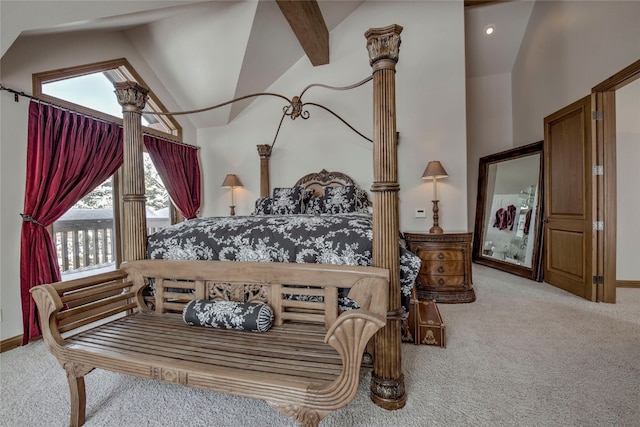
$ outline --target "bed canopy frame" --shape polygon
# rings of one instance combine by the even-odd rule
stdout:
[[[401,359],[401,324],[403,317],[400,295],[400,267],[398,254],[399,226],[399,197],[396,124],[395,86],[395,69],[399,54],[401,26],[391,25],[386,27],[368,29],[365,34],[372,76],[363,81],[373,80],[373,183],[371,188],[373,203],[373,266],[389,269],[390,275],[389,304],[387,318],[387,325],[378,332],[375,338],[375,355],[371,384],[371,399],[379,406],[389,410],[402,408],[407,403]],[[123,260],[146,259],[146,226],[143,165],[142,160],[143,136],[141,118],[149,90],[133,82],[114,83],[117,99],[123,109],[123,136],[124,140],[122,232],[123,238]],[[258,145],[261,175],[261,196],[269,196],[269,161],[272,145]],[[299,96],[289,101],[292,107],[302,106]]]

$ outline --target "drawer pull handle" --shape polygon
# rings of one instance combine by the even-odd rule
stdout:
[[[443,258],[444,260],[445,256],[441,251],[438,255],[438,259],[442,260]]]
[[[437,269],[439,273],[443,273],[444,271],[444,270],[443,266],[439,266],[438,269]]]
[[[438,278],[440,279],[438,281],[439,285],[443,285],[445,282],[446,281],[442,278]]]

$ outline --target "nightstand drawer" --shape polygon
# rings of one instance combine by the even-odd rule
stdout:
[[[447,287],[459,288],[465,283],[465,279],[464,275],[453,275],[449,276],[435,275],[424,275],[420,274],[417,279],[418,287],[423,286],[430,288],[436,288],[439,290],[443,290],[440,288],[449,288]]]
[[[449,260],[464,261],[464,255],[463,251],[459,250],[434,250],[431,248],[424,248],[417,246],[414,253],[419,256],[422,260],[426,261],[431,260],[438,261]]]
[[[434,261],[424,260],[420,270],[420,274],[431,275],[459,275],[464,276],[465,269],[465,265],[463,261]]]

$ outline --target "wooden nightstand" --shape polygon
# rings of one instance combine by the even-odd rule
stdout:
[[[435,234],[406,232],[404,234],[408,249],[422,259],[422,265],[416,281],[418,298],[422,300],[430,301],[434,300],[439,303],[468,303],[476,300],[472,282],[471,259],[471,245],[473,232]]]

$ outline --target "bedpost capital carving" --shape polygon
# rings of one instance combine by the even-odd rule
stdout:
[[[401,41],[400,37],[403,27],[399,25],[394,24],[389,26],[380,28],[372,28],[366,31],[365,36],[367,40],[367,47],[369,54],[370,64],[374,69],[387,68],[395,69],[395,64],[397,63],[399,55],[399,49]]]
[[[268,144],[260,144],[256,146],[258,147],[257,148],[260,158],[269,158],[271,154],[272,150],[272,146]]]
[[[114,84],[116,96],[119,103],[123,108],[123,112],[126,111],[139,112],[144,108],[148,98],[148,89],[134,82],[115,82]]]

